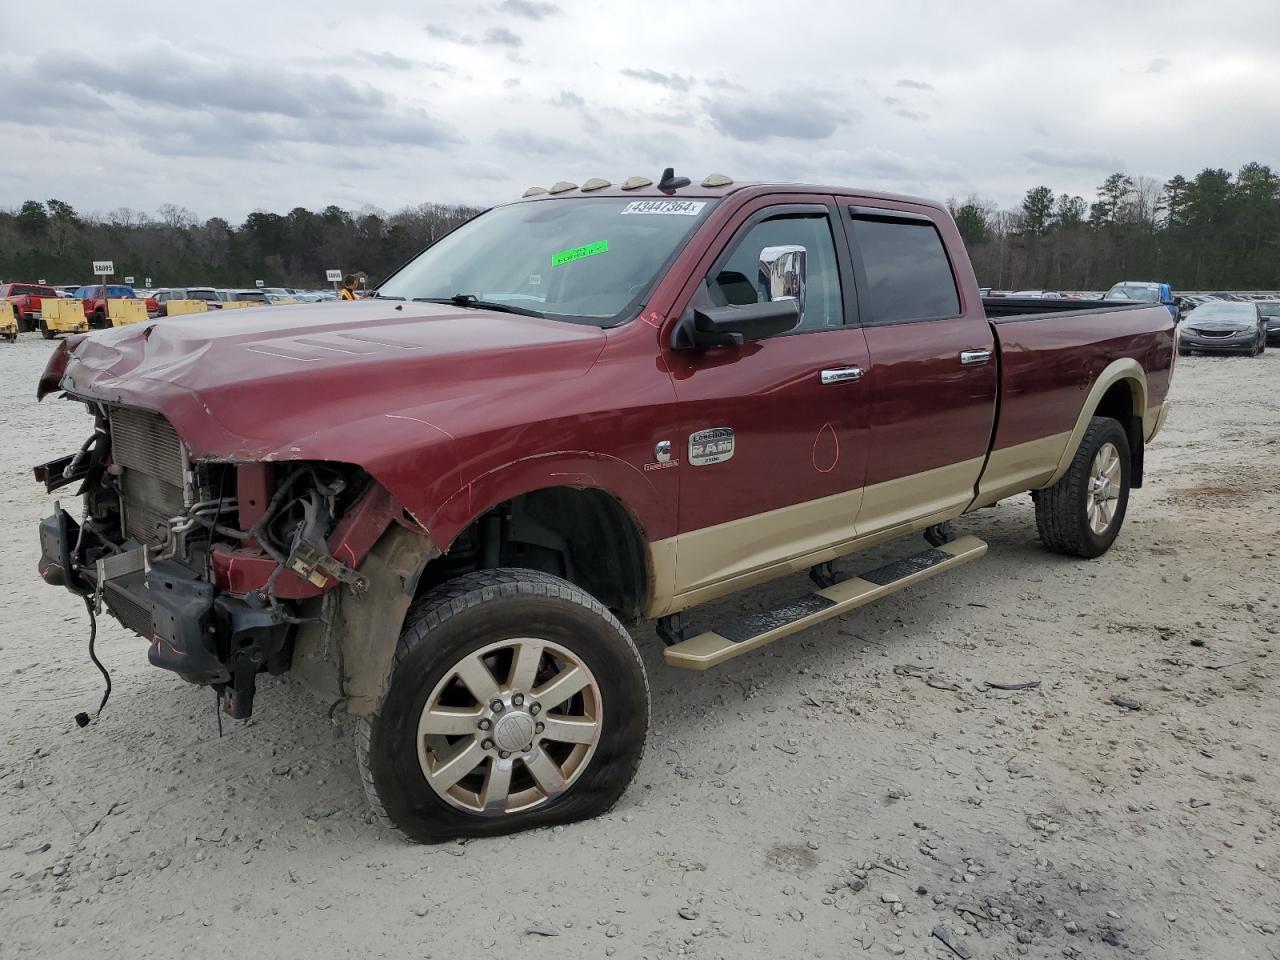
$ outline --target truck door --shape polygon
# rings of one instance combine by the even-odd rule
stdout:
[[[741,345],[667,352],[684,429],[673,440],[672,456],[682,459],[675,592],[684,593],[740,577],[853,537],[865,465],[866,405],[860,381],[867,365],[867,349],[856,315],[844,238],[833,202],[778,204],[776,199],[751,203],[721,235],[714,261],[698,279],[689,307],[755,303],[768,298],[758,272],[761,252],[773,246],[802,246],[806,252],[807,274],[802,321],[793,332]]]
[[[957,284],[959,270],[970,271],[966,261],[953,265],[947,250],[963,251],[955,226],[928,207],[890,209],[884,201],[845,202],[842,218],[848,234],[870,362],[865,382],[870,415],[866,485],[857,525],[860,536],[948,513],[954,515],[971,500],[990,445],[995,414],[998,368],[994,335],[972,282]]]

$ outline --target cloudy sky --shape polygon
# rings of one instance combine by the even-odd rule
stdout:
[[[1088,197],[1113,169],[1158,178],[1257,159],[1280,167],[1280,0],[970,0],[816,0],[695,0],[616,3],[572,0],[477,0],[473,3],[394,0],[209,0],[203,3],[0,1],[0,208],[56,196],[83,210],[154,209],[165,202],[237,221],[252,209],[399,207],[430,201],[488,204],[515,196],[530,184],[659,173],[666,164],[696,178],[716,170],[738,178],[830,182],[943,197],[976,194],[1008,205],[1039,183]]]

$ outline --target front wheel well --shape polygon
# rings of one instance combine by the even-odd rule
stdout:
[[[590,594],[624,620],[638,619],[647,599],[648,579],[644,537],[635,519],[613,495],[598,489],[551,487],[515,496],[480,515],[458,534],[443,554],[428,563],[418,585],[419,595],[444,582],[472,571],[512,567],[534,569],[563,578]]]
[[[1116,420],[1124,428],[1129,442],[1131,469],[1131,488],[1141,488],[1143,478],[1144,442],[1143,420],[1141,406],[1141,395],[1136,384],[1128,379],[1122,379],[1111,385],[1105,392],[1092,415]]]

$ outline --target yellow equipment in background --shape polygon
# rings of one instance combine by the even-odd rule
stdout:
[[[56,298],[45,298],[43,302],[41,327],[44,338],[49,339],[60,333],[82,333],[89,331],[89,323],[84,314],[84,302],[78,299]]]
[[[11,342],[16,342],[19,330],[13,304],[8,300],[0,298],[0,339],[5,339]]]
[[[221,304],[221,309],[234,309],[264,306],[264,303],[260,301],[226,301]]]
[[[200,299],[176,299],[167,301],[165,308],[169,317],[190,314],[207,312],[209,308],[208,301]]]
[[[149,319],[145,300],[134,298],[107,299],[107,313],[112,325],[117,327],[145,322]]]

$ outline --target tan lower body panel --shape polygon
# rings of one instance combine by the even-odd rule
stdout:
[[[978,486],[978,494],[972,508],[987,506],[1005,497],[1041,487],[1052,477],[1072,434],[1068,431],[991,452]]]
[[[696,670],[705,670],[779,639],[857,608],[941,573],[983,556],[987,549],[986,543],[974,537],[966,536],[915,557],[840,582],[794,602],[764,618],[763,628],[756,632],[749,622],[732,629],[722,628],[725,632],[709,631],[669,647],[664,652],[664,658],[669,665]],[[903,575],[896,575],[900,567]]]

